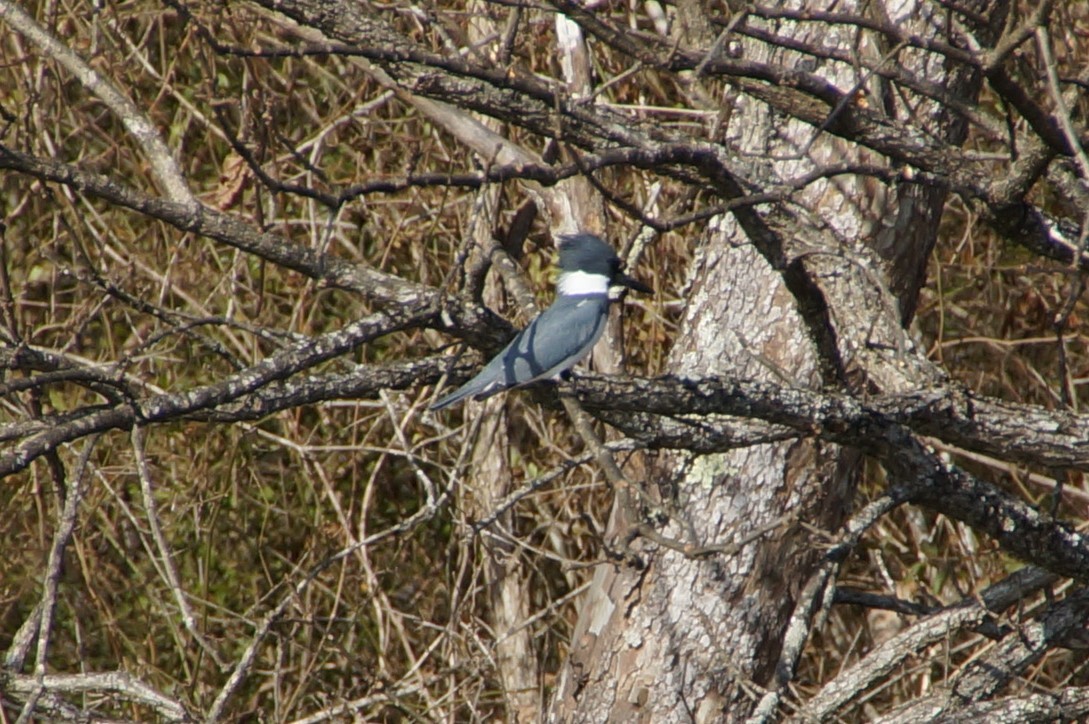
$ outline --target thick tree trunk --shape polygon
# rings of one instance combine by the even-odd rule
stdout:
[[[705,456],[677,453],[662,455],[642,485],[670,516],[664,535],[695,547],[730,544],[778,520],[784,524],[743,547],[739,553],[698,559],[652,544],[636,544],[647,565],[643,570],[619,566],[599,569],[583,606],[553,704],[554,721],[732,721],[747,718],[764,687],[772,686],[787,623],[800,592],[820,559],[818,543],[797,521],[831,532],[841,525],[851,500],[859,461],[855,452],[804,439]],[[802,193],[797,236],[785,238],[794,210],[779,209],[764,217],[785,242],[786,262],[777,270],[731,217],[717,220],[696,257],[681,334],[671,355],[669,370],[679,376],[730,375],[812,388],[845,384],[856,389],[902,390],[931,378],[932,370],[897,363],[897,355],[880,352],[912,344],[899,329],[912,315],[944,199],[942,193],[901,192],[855,177],[850,183],[817,183]],[[724,136],[744,152],[764,157],[776,182],[794,178],[823,165],[850,160],[880,162],[844,142],[823,135],[811,144],[815,128],[786,120],[745,95],[732,106]],[[830,310],[827,321],[837,342],[832,355],[813,342],[812,308],[805,319],[785,282],[791,263],[800,264]],[[927,116],[927,102],[907,108],[891,99],[885,112],[926,118],[928,130],[958,142],[964,138],[961,125],[942,115]],[[921,33],[935,33],[940,19],[914,17],[910,8],[891,18]],[[940,68],[913,68],[925,78],[970,92],[971,78],[946,78]],[[824,47],[851,48],[856,42],[839,26],[819,40]],[[867,82],[843,66],[830,75],[842,90]],[[763,61],[767,46],[753,44],[742,49],[742,57]],[[614,511],[611,532],[624,531],[630,523],[621,510]],[[812,44],[818,40],[811,24],[796,36]],[[856,51],[879,57],[882,51],[863,42]],[[800,62],[779,49],[778,62]],[[862,3],[836,10],[863,13]]]
[[[675,551],[644,549],[647,569],[601,568],[576,630],[557,711],[561,718],[663,721],[695,715],[697,721],[715,720],[725,711],[745,710],[745,681],[765,682],[778,657],[778,638],[806,572],[815,562],[812,545],[795,525],[745,547],[738,555],[693,559]],[[792,515],[828,529],[840,521],[851,466],[841,464],[841,451],[804,440],[741,450],[730,454],[696,457],[674,454],[662,456],[643,486],[661,500],[671,519],[663,534],[699,546],[727,544],[783,516]],[[788,294],[766,262],[747,245],[731,246],[718,237],[702,251],[689,302],[685,330],[672,356],[673,368],[686,375],[736,373],[747,377],[774,378],[773,368],[786,371],[797,384],[816,384],[816,361]]]

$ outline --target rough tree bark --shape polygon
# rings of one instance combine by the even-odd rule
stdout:
[[[646,568],[599,568],[580,615],[552,711],[553,720],[744,721],[758,700],[753,693],[775,688],[787,621],[821,558],[818,539],[799,522],[833,533],[840,527],[849,508],[860,458],[855,450],[803,439],[702,456],[681,452],[663,454],[642,482],[670,519],[663,533],[696,548],[734,543],[780,520],[781,525],[731,556],[696,557],[648,543],[639,547]],[[780,217],[778,229],[785,259],[774,259],[731,218],[717,218],[703,236],[685,300],[684,323],[670,357],[669,369],[692,379],[713,375],[777,382],[795,387],[900,392],[930,383],[937,375],[924,361],[886,358],[866,351],[882,338],[902,350],[912,343],[896,329],[899,320],[910,322],[945,198],[943,191],[917,187],[891,188],[864,178],[815,183],[794,199],[802,210],[775,211],[797,222],[795,239],[783,238],[793,229]],[[717,132],[732,146],[764,161],[765,182],[778,183],[839,162],[880,162],[871,154],[837,138],[815,136],[814,126],[791,120],[746,96],[726,96],[728,121]],[[842,68],[824,68],[824,76],[842,88],[861,86],[893,119],[922,124],[926,131],[954,145],[964,141],[964,123],[923,98],[890,98],[876,79]],[[849,3],[836,9],[847,14],[874,13],[925,38],[954,42],[955,33],[926,3]],[[873,62],[888,52],[888,43],[872,36],[852,38],[847,30],[784,24],[773,29],[785,40],[853,50]],[[823,321],[835,337],[835,350],[823,349],[784,278],[792,264],[802,266],[829,308]],[[925,55],[901,56],[904,67],[951,93],[971,98],[979,89],[979,76],[945,72]],[[712,10],[693,2],[679,4],[678,41],[686,47],[712,48],[714,36],[694,31],[711,27]],[[791,51],[748,41],[735,51],[741,57],[786,68],[803,61]],[[995,26],[976,28],[986,43],[1003,24],[1005,2],[978,8]],[[618,506],[609,531],[614,537],[634,524]],[[821,9],[819,2],[798,9]]]

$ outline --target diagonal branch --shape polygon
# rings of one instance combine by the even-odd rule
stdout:
[[[115,113],[147,156],[154,177],[168,198],[180,205],[192,208],[196,202],[169,149],[162,140],[158,130],[133,102],[107,78],[103,77],[67,46],[41,26],[27,13],[11,0],[0,0],[0,18],[36,46],[45,54],[56,61],[74,75],[84,87]]]
[[[0,674],[0,684],[4,690],[16,696],[28,696],[40,686],[43,691],[50,694],[86,695],[91,694],[101,696],[104,692],[116,696],[127,701],[151,708],[168,722],[188,722],[193,720],[179,702],[166,696],[124,671],[110,671],[73,674],[49,674],[38,680],[32,677],[19,675],[13,676],[5,685]],[[81,719],[94,720],[84,712],[79,712]]]
[[[278,352],[250,367],[220,381],[183,392],[162,394],[105,408],[93,408],[85,414],[39,433],[0,455],[0,479],[25,468],[34,460],[63,444],[91,434],[117,429],[129,429],[135,424],[175,420],[227,404],[387,334],[422,324],[436,315],[437,311],[432,305],[418,304],[393,311],[374,314],[340,329]]]
[[[63,184],[107,201],[163,221],[180,230],[205,236],[302,274],[332,287],[355,291],[380,304],[395,305],[442,305],[442,313],[434,316],[432,325],[487,347],[499,348],[512,335],[509,323],[487,310],[443,295],[437,289],[419,284],[294,243],[279,235],[258,230],[237,216],[199,204],[194,207],[150,196],[106,176],[85,171],[74,166],[26,154],[0,144],[0,169],[11,169],[46,180]]]
[[[989,619],[993,613],[999,613],[1015,604],[1029,594],[1053,582],[1054,576],[1038,569],[1028,568],[1017,572],[980,593],[922,619],[876,648],[856,664],[842,672],[805,703],[804,707],[792,721],[802,722],[823,721],[832,716],[853,699],[892,671],[906,659],[949,636],[951,631],[980,626]]]

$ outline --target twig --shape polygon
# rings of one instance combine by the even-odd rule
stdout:
[[[434,317],[434,309],[426,306],[407,306],[389,313],[378,313],[353,322],[338,330],[316,337],[273,354],[250,367],[215,383],[179,393],[153,395],[141,401],[128,402],[105,409],[91,408],[75,419],[53,426],[0,455],[0,478],[23,469],[35,459],[61,445],[89,434],[115,429],[125,429],[138,422],[162,422],[203,410],[209,410],[238,399],[298,372],[338,356],[363,343]]]
[[[43,590],[39,605],[41,613],[38,631],[34,673],[36,687],[20,713],[18,724],[29,721],[33,715],[36,702],[45,687],[44,682],[58,589],[65,549],[71,539],[85,489],[85,474],[91,455],[99,436],[94,434],[86,441],[69,485],[50,551],[43,580]]]
[[[168,721],[177,722],[193,721],[182,705],[175,700],[166,696],[124,671],[71,674],[51,674],[40,678],[20,675],[13,676],[8,683],[8,692],[19,695],[30,694],[39,690],[46,693],[87,694],[99,694],[103,692],[121,695],[129,701],[152,708]]]
[[[1058,123],[1074,157],[1079,169],[1083,186],[1089,183],[1089,159],[1081,145],[1078,132],[1073,126],[1069,109],[1059,87],[1059,81],[1056,68],[1055,60],[1051,51],[1051,41],[1046,25],[1040,24],[1035,29],[1038,48],[1041,55],[1049,87],[1055,107]]]
[[[403,455],[412,469],[417,480],[425,492],[426,498],[426,505],[433,506],[436,499],[436,487],[434,483],[418,463],[412,447],[405,436],[403,428],[406,420],[411,414],[406,415],[406,419],[398,420],[397,412],[387,391],[383,389],[379,391],[379,396],[383,403],[390,420],[395,436],[403,449]]]
[[[75,76],[79,82],[117,115],[134,140],[146,154],[154,177],[168,198],[175,202],[191,206],[197,203],[173,158],[171,151],[162,140],[157,129],[131,100],[109,81],[92,68],[71,49],[38,24],[33,18],[11,0],[0,0],[0,18]]]
[[[306,716],[293,720],[290,724],[317,724],[331,719],[344,720],[347,715],[352,714],[366,707],[385,702],[394,702],[399,698],[420,693],[421,687],[417,684],[406,684],[393,687],[386,691],[330,706]]]
[[[861,661],[842,672],[806,702],[793,721],[799,722],[822,721],[836,712],[873,683],[887,675],[907,657],[947,637],[951,631],[983,624],[993,612],[998,612],[1020,600],[1025,596],[1057,579],[1055,575],[1037,568],[1030,567],[1017,572],[1001,582],[992,586],[977,596],[972,596],[920,621],[877,647]]]
[[[161,571],[180,611],[183,624],[193,638],[221,669],[226,668],[226,663],[217,651],[199,630],[196,617],[190,607],[173,559],[171,551],[159,524],[158,513],[144,444],[143,425],[134,425],[131,432],[131,439],[147,522],[157,549],[161,563]]]
[[[832,604],[835,587],[832,583],[846,555],[856,547],[863,533],[879,519],[904,502],[907,494],[901,489],[894,488],[866,506],[848,521],[839,542],[828,551],[824,561],[810,577],[798,597],[783,637],[783,645],[775,671],[774,679],[748,719],[746,724],[763,724],[771,720],[775,714],[786,686],[792,681],[803,649],[812,628],[822,622]]]
[[[547,485],[562,475],[579,466],[596,459],[594,452],[584,454],[564,463],[549,471],[523,484],[516,490],[507,495],[504,499],[495,504],[490,514],[472,524],[472,533],[477,534],[493,524],[512,507],[533,493]],[[614,452],[633,450],[639,448],[638,444],[630,440],[619,440],[604,444],[608,450]]]
[[[3,665],[4,669],[11,671],[17,671],[22,669],[27,655],[40,627],[42,604],[40,599],[20,626],[13,638],[10,646],[5,655]]]
[[[360,540],[344,548],[315,565],[258,623],[252,640],[236,663],[230,676],[215,698],[204,719],[210,724],[220,719],[229,700],[247,676],[264,641],[275,624],[282,618],[288,607],[321,573],[337,562],[364,548],[392,537],[402,535],[433,519],[436,514],[445,507],[451,496],[452,488],[447,488],[432,504],[424,505],[414,514],[396,525]]]

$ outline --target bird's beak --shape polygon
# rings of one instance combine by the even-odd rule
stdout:
[[[649,294],[653,294],[653,289],[634,278],[622,273],[616,276],[611,284],[614,286],[623,286],[642,293]]]

